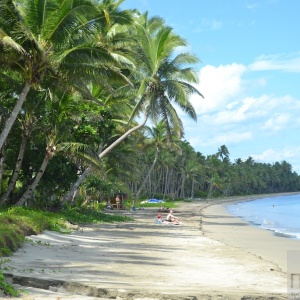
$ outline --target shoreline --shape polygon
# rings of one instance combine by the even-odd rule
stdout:
[[[287,236],[276,234],[274,231],[265,229],[250,223],[237,216],[230,213],[226,210],[226,206],[234,203],[241,202],[251,201],[264,198],[271,198],[279,196],[286,196],[299,194],[299,192],[294,193],[286,193],[239,197],[235,197],[229,198],[223,201],[210,200],[207,205],[201,209],[201,220],[203,235],[221,242],[227,245],[239,248],[252,253],[258,257],[275,263],[278,271],[281,271],[287,274],[287,263],[288,251],[300,251],[300,240],[291,238]]]

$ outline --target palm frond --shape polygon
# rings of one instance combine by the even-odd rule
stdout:
[[[1,1],[0,2],[0,28],[4,31],[9,35],[11,35],[11,31],[14,29],[15,25],[21,21],[21,17],[19,12],[16,8],[13,0],[3,0]]]
[[[11,37],[7,36],[0,28],[0,43],[4,48],[4,50],[13,50],[20,54],[25,54],[26,52],[24,48],[18,43],[14,41]]]
[[[49,0],[37,0],[33,1],[27,1],[24,3],[22,16],[23,15],[27,25],[33,33],[37,36],[41,34],[41,30],[43,27],[46,20],[47,20],[48,14],[56,10],[57,6],[57,2],[56,4],[55,1]]]
[[[83,33],[90,33],[94,30],[97,24],[93,21],[97,15],[98,11],[91,1],[85,0],[66,0],[62,1],[58,8],[49,15],[43,28],[42,34],[45,39],[50,40],[56,45],[72,44],[78,39],[79,35],[81,39],[87,38],[90,36]]]
[[[101,162],[98,157],[97,153],[95,152],[93,148],[87,145],[79,143],[71,143],[66,142],[58,144],[57,149],[58,151],[63,152],[75,161],[78,162],[84,163],[86,165],[92,166],[98,169],[101,163]]]

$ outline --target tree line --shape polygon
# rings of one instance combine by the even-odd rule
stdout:
[[[233,163],[229,161],[229,152],[225,145],[221,146],[218,153],[205,157],[184,140],[184,129],[177,109],[196,121],[196,113],[189,100],[192,94],[203,95],[194,86],[199,81],[194,66],[200,60],[190,52],[178,52],[189,44],[159,17],[151,17],[136,10],[125,10],[121,8],[122,0],[17,0],[1,0],[0,8],[0,205],[24,205],[47,206],[104,200],[118,191],[126,192],[134,201],[142,197],[167,197],[186,198],[222,196],[254,193],[299,191],[299,177],[287,162],[268,164],[257,163],[250,158],[245,161],[237,160]]]

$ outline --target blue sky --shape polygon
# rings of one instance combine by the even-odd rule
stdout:
[[[198,119],[196,124],[180,113],[185,129],[185,139],[198,151],[205,155],[215,154],[221,145],[226,145],[230,153],[231,162],[238,158],[246,159],[250,156],[260,162],[272,163],[285,160],[293,166],[293,170],[300,174],[300,60],[300,37],[299,33],[300,23],[300,0],[137,0],[127,0],[122,4],[122,8],[135,8],[143,12],[148,11],[150,16],[158,15],[189,43],[188,51],[197,55],[202,62],[195,66],[200,80],[198,88],[206,98],[192,97],[191,100],[196,110]]]

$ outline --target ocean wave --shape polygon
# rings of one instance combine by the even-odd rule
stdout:
[[[296,239],[300,239],[300,220],[299,216],[300,212],[300,195],[296,195],[292,196],[286,196],[253,200],[248,202],[243,202],[233,205],[227,206],[227,210],[231,213],[246,221],[250,224],[264,229],[273,231],[275,235]]]

